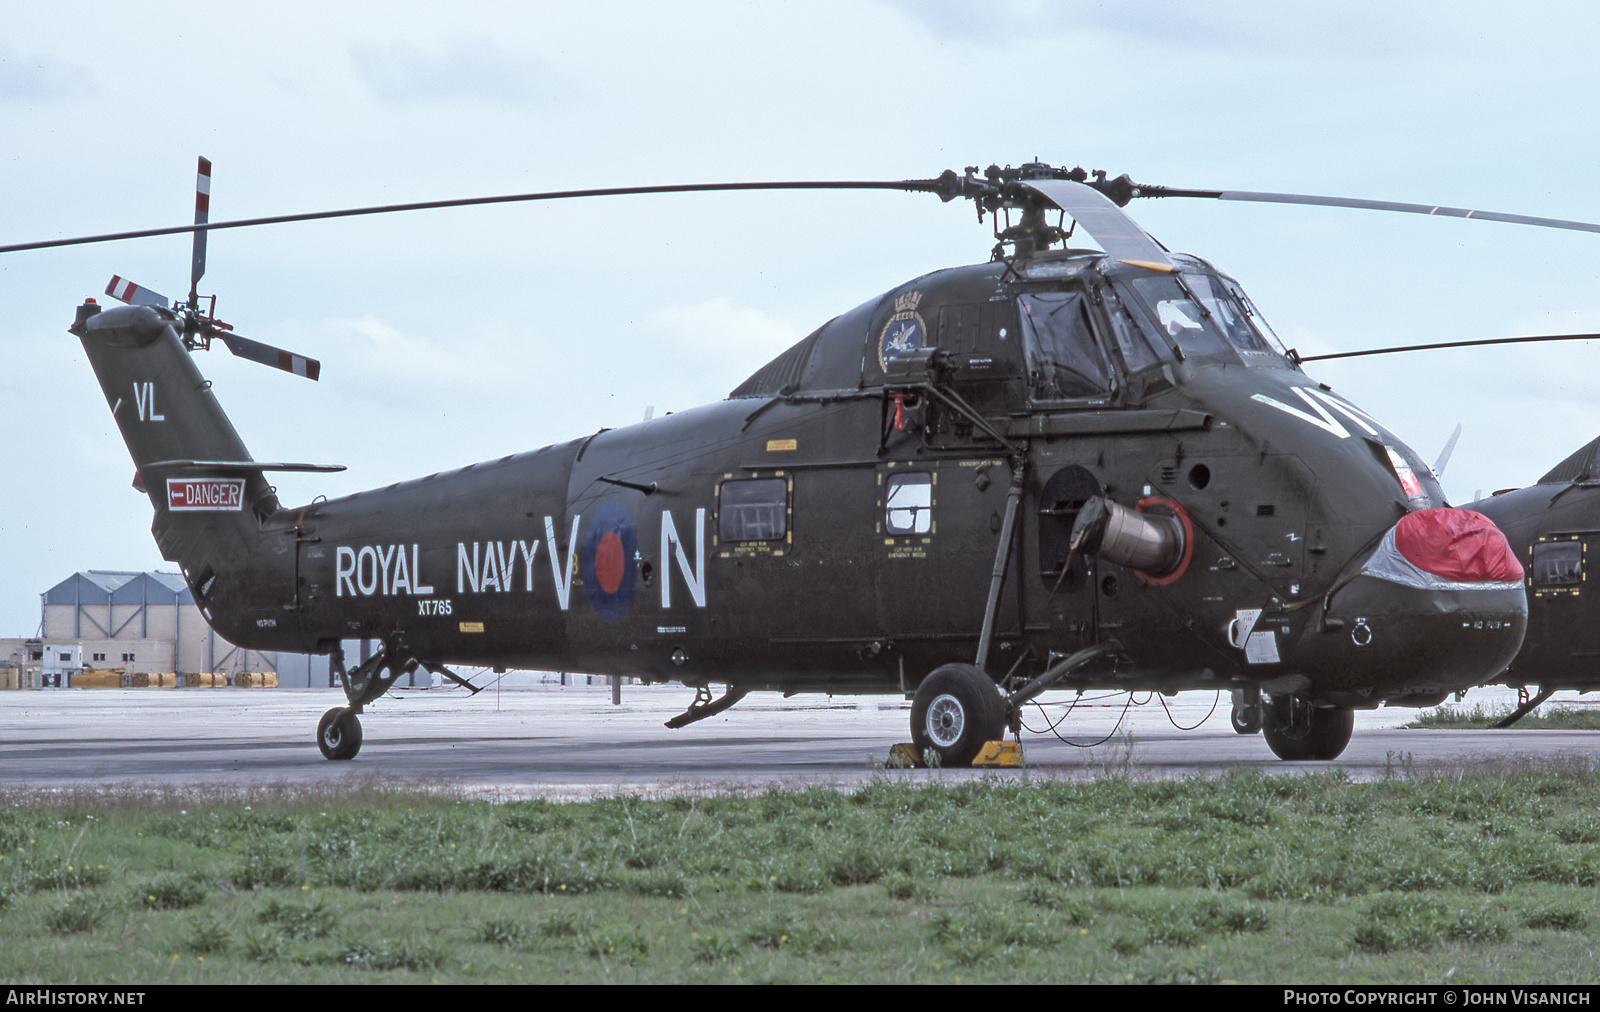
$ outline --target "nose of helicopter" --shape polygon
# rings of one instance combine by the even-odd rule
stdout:
[[[1487,517],[1473,511],[1443,507],[1407,513],[1386,535],[1352,579],[1329,595],[1321,621],[1314,624],[1307,646],[1324,655],[1323,675],[1311,692],[1337,705],[1371,705],[1379,700],[1404,705],[1434,705],[1450,693],[1484,683],[1510,663],[1521,645],[1528,621],[1523,569],[1504,536]]]

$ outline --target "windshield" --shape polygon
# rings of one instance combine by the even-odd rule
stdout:
[[[1232,349],[1246,365],[1282,364],[1287,357],[1279,340],[1235,283],[1209,274],[1187,273],[1180,275],[1151,276],[1134,278],[1132,285],[1161,332],[1187,356],[1211,354]]]
[[[1256,312],[1237,285],[1218,277],[1207,275],[1185,275],[1184,279],[1219,327],[1226,338],[1249,364],[1251,355],[1270,356],[1274,358],[1287,357],[1272,330]]]
[[[1132,286],[1153,318],[1158,329],[1187,356],[1212,354],[1224,351],[1226,346],[1208,319],[1207,313],[1189,295],[1172,275],[1135,277]]]

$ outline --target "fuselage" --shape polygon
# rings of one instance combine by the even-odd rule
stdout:
[[[428,662],[571,670],[790,691],[905,692],[937,665],[973,658],[992,612],[991,674],[1035,675],[1057,658],[1096,643],[1109,648],[1068,684],[1166,690],[1252,686],[1339,707],[1425,702],[1491,678],[1520,644],[1528,613],[1520,580],[1409,585],[1365,566],[1403,515],[1446,505],[1430,470],[1392,432],[1299,370],[1231,280],[1191,258],[1169,272],[1071,251],[937,272],[915,280],[828,323],[717,403],[525,453],[305,507],[282,508],[248,468],[238,468],[242,509],[169,513],[171,489],[151,487],[162,550],[184,567],[208,620],[229,640],[251,648],[326,652],[345,639],[402,637],[408,652]],[[1138,571],[1070,544],[1079,509],[1095,495],[1164,520],[1181,540],[1181,559],[1161,573]],[[94,317],[84,336],[111,402],[130,383],[169,381],[96,359]],[[160,328],[153,309],[128,310],[99,327]],[[137,461],[152,462],[133,434],[150,423],[118,414]],[[237,449],[159,450],[195,463]],[[161,395],[168,416],[189,410],[172,391]],[[187,468],[190,483],[226,473]]]
[[[1510,685],[1584,691],[1600,689],[1600,622],[1596,622],[1596,592],[1587,582],[1590,546],[1600,551],[1600,485],[1594,474],[1600,439],[1584,446],[1534,485],[1497,494],[1469,506],[1491,518],[1505,534],[1526,570],[1530,628],[1523,646],[1509,666],[1496,680]]]

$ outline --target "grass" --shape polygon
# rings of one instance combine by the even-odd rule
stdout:
[[[901,783],[892,771],[852,793],[823,789],[506,803],[371,784],[344,792],[272,790],[194,795],[0,793],[0,981],[14,983],[1008,982],[1594,983],[1600,964],[1588,937],[1600,918],[1600,767],[1579,761],[1444,771],[1399,764],[1384,781],[1354,783],[1335,772],[1146,781],[1112,772],[1093,779]]]
[[[1444,706],[1421,712],[1416,720],[1405,726],[1413,728],[1440,728],[1485,729],[1494,727],[1516,709],[1507,703],[1487,708],[1481,703],[1468,710]],[[1518,720],[1511,728],[1530,730],[1600,730],[1600,709],[1559,705],[1547,705],[1536,709]]]

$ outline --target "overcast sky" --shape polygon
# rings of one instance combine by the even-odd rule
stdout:
[[[974,2],[276,4],[11,2],[0,28],[0,243],[185,223],[192,216],[195,156],[214,160],[213,220],[371,204],[568,188],[730,180],[899,179],[1036,158],[1174,186],[1286,191],[1431,203],[1598,221],[1600,18],[1587,3]],[[440,211],[213,233],[204,291],[240,333],[322,359],[319,384],[212,353],[200,365],[256,458],[350,464],[348,473],[276,478],[285,502],[300,503],[504,455],[713,400],[823,321],[927,270],[986,259],[992,238],[967,206],[899,192],[649,197]],[[1600,236],[1373,212],[1154,200],[1130,209],[1168,247],[1204,256],[1239,279],[1287,342],[1306,354],[1405,343],[1600,329]],[[0,255],[0,466],[0,636],[35,633],[41,592],[79,569],[163,569],[127,455],[70,325],[74,307],[118,273],[173,296],[187,287],[187,237]],[[1600,430],[1600,346],[1414,354],[1307,368],[1434,460],[1457,422],[1465,431],[1443,478],[1452,500],[1532,481]]]

